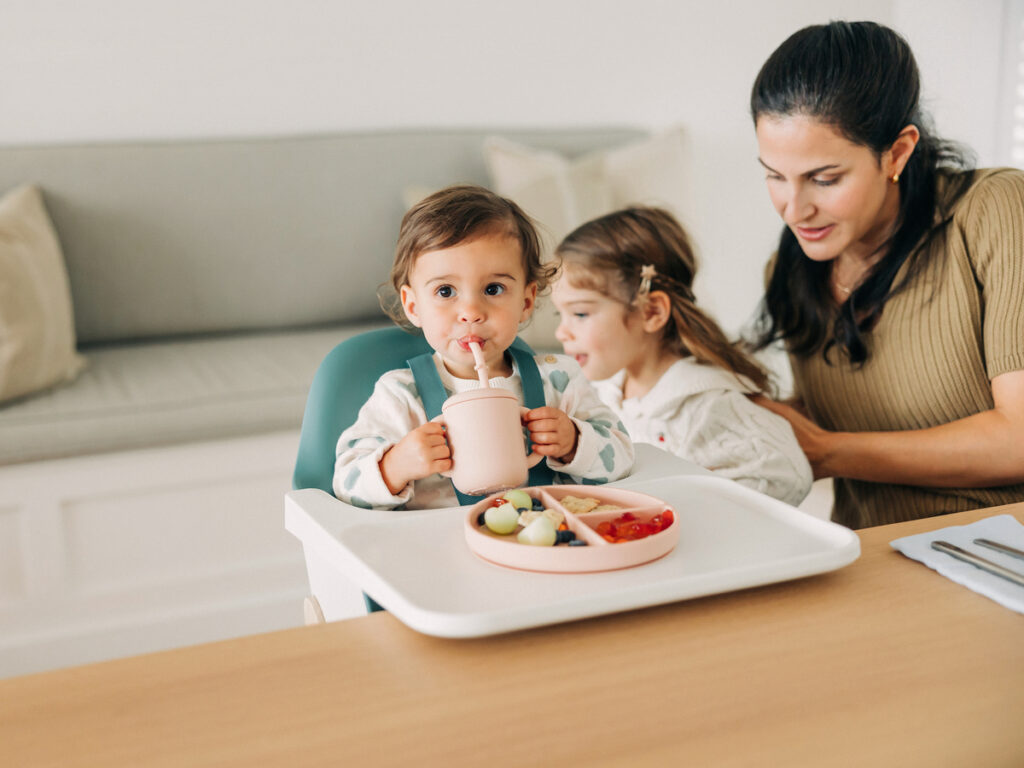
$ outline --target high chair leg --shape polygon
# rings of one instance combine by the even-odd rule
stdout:
[[[326,623],[325,619],[318,600],[313,596],[309,596],[304,599],[303,603],[305,623],[308,626]]]

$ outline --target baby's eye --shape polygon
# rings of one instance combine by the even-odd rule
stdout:
[[[576,312],[572,314],[576,318],[581,319],[585,319],[589,317],[589,313],[583,312]]]
[[[486,295],[491,296],[496,296],[501,294],[505,292],[505,286],[499,283],[492,283],[487,286],[484,291]]]
[[[442,298],[451,298],[455,292],[453,287],[449,285],[441,285],[435,290],[435,294]]]

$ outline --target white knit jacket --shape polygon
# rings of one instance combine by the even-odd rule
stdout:
[[[594,383],[600,397],[622,421],[634,442],[650,443],[751,488],[793,505],[799,504],[809,492],[813,479],[812,471],[787,421],[750,401],[745,394],[756,390],[751,383],[715,366],[697,363],[690,357],[673,364],[650,391],[640,398],[623,399],[624,370],[608,379]]]

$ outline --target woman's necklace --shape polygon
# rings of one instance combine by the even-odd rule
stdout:
[[[859,285],[859,280],[852,285],[849,286],[840,281],[838,277],[838,271],[834,263],[830,276],[832,285],[845,296],[849,296]]]
[[[833,276],[833,283],[834,287],[841,291],[845,296],[851,294],[853,289],[844,285],[840,283],[838,279]]]

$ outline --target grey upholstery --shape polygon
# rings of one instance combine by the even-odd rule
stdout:
[[[295,327],[314,324],[349,322],[380,316],[375,291],[387,277],[402,211],[402,188],[408,185],[438,187],[457,182],[488,183],[481,146],[485,137],[495,133],[571,155],[624,142],[641,134],[629,129],[525,131],[416,131],[326,135],[292,138],[0,148],[0,193],[27,181],[40,185],[63,247],[68,268],[79,342],[88,343],[195,333]]]
[[[85,352],[88,367],[72,386],[58,387],[0,410],[0,465],[45,459],[240,436],[299,427],[310,383],[321,360],[339,342],[381,324],[339,326],[314,330],[276,332],[104,346]]]

